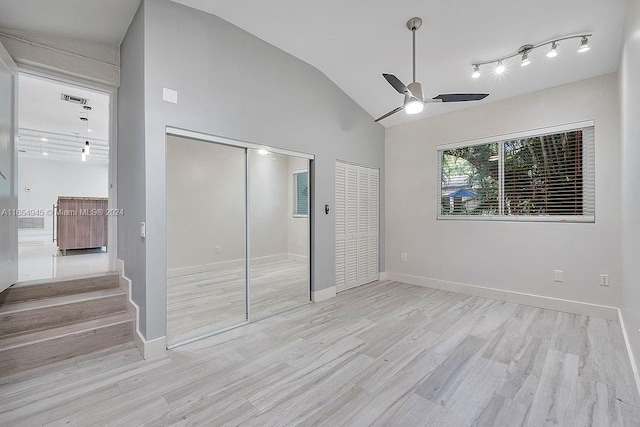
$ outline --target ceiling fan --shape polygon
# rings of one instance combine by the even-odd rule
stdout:
[[[426,99],[423,94],[422,85],[416,81],[416,65],[415,42],[415,34],[422,24],[422,19],[418,17],[413,17],[407,23],[407,28],[412,32],[413,50],[413,82],[406,86],[395,76],[391,74],[382,74],[385,79],[395,88],[397,92],[404,95],[404,100],[403,105],[387,113],[375,120],[377,122],[398,112],[404,109],[409,114],[416,114],[422,111],[425,103],[458,102],[483,100],[489,94],[471,93],[464,93],[442,94],[430,99]]]

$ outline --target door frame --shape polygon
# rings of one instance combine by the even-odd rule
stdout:
[[[251,266],[250,257],[250,181],[249,150],[266,150],[278,154],[308,159],[307,169],[309,176],[309,212],[307,224],[309,272],[309,285],[307,289],[307,300],[311,303],[311,290],[313,286],[313,259],[312,255],[313,241],[312,225],[313,211],[313,198],[314,190],[311,170],[315,159],[315,155],[286,149],[213,135],[170,126],[165,126],[165,151],[166,153],[167,136],[173,136],[244,149],[245,159],[245,261],[245,312],[246,316],[244,321],[194,337],[166,344],[166,348],[170,349],[187,344],[212,336],[252,323],[251,312],[251,279],[250,270]],[[165,327],[168,332],[168,310],[166,310]],[[165,295],[168,289],[168,282],[165,278]],[[168,225],[165,223],[165,232]],[[291,214],[288,209],[287,215]]]
[[[24,74],[65,84],[73,85],[93,91],[104,93],[110,97],[109,120],[109,164],[108,179],[109,183],[108,196],[108,209],[112,212],[117,212],[117,103],[118,87],[101,83],[78,76],[59,72],[28,64],[19,63],[18,68],[19,74]],[[107,217],[108,225],[108,265],[109,271],[117,271],[117,216],[112,215]],[[16,181],[17,179],[17,168],[16,170]]]
[[[19,69],[12,57],[0,42],[0,60],[6,67],[11,77],[13,86],[12,91],[12,105],[10,131],[10,154],[12,158],[9,162],[10,165],[9,178],[10,187],[9,192],[9,207],[15,211],[18,209],[18,174],[17,170],[18,166],[18,151],[17,146],[18,124],[18,103],[19,95],[18,91]],[[7,215],[10,231],[10,256],[6,263],[6,267],[10,274],[8,280],[4,276],[0,285],[0,292],[16,283],[18,279],[18,240],[17,217],[14,215]],[[0,261],[0,274],[4,274],[5,262]]]

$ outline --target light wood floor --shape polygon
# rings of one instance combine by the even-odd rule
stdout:
[[[619,323],[392,282],[377,282],[339,294],[338,298],[292,310],[234,330],[168,351],[165,358],[144,362],[132,346],[121,347],[20,374],[0,380],[0,425],[57,425],[227,425],[280,426],[287,425],[356,426],[379,425],[402,426],[426,425],[437,426],[640,426],[640,406]]]
[[[177,342],[199,336],[246,321],[245,278],[244,268],[239,267],[193,274],[168,279],[167,288],[167,338],[169,343]],[[253,264],[250,273],[251,305],[251,320],[258,320],[280,312],[286,309],[299,306],[309,302],[309,264],[297,261],[284,260],[263,264]]]

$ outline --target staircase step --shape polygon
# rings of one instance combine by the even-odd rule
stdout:
[[[0,306],[0,336],[4,336],[66,325],[123,311],[126,303],[124,292],[118,288],[110,288],[103,290],[95,291],[16,303]]]
[[[12,336],[0,339],[0,376],[5,376],[30,369],[128,342],[132,340],[133,326],[133,321],[126,312],[122,312],[78,323],[31,333]]]
[[[0,293],[0,305],[12,304],[22,302],[87,292],[91,292],[119,287],[119,277],[117,273],[108,273],[87,277],[64,279],[49,279],[16,284]]]

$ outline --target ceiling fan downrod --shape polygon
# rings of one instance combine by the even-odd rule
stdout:
[[[417,30],[421,27],[422,23],[422,19],[418,17],[413,17],[407,21],[407,27],[412,33],[412,46],[413,68],[413,82],[416,82],[416,43],[415,34]]]

